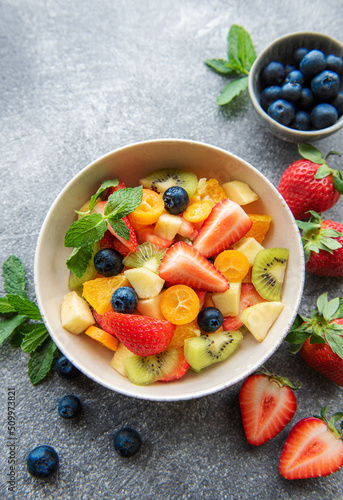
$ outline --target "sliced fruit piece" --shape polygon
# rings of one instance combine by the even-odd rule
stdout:
[[[211,213],[202,226],[199,233],[194,241],[193,246],[206,257],[216,255],[235,243],[245,235],[252,225],[252,221],[238,204],[228,199],[227,198],[215,205]]]
[[[252,282],[260,295],[267,300],[274,301],[281,301],[282,290],[289,254],[289,250],[285,248],[269,248],[261,250],[256,256],[252,269]]]
[[[241,252],[247,257],[250,267],[252,267],[254,263],[256,256],[260,251],[265,248],[259,243],[258,243],[256,239],[252,237],[247,237],[245,236],[234,245],[233,244],[233,249]]]
[[[124,265],[131,268],[136,268],[143,267],[148,269],[158,274],[158,269],[161,262],[165,254],[165,250],[158,247],[149,242],[146,242],[138,245],[138,252],[130,252],[124,259]]]
[[[179,284],[171,287],[164,291],[161,301],[161,311],[165,319],[170,321],[176,325],[183,325],[189,323],[195,319],[199,313],[200,305],[199,297],[193,289],[186,285]]]
[[[170,363],[171,366],[168,370],[166,369],[163,370],[164,374],[158,380],[162,382],[168,382],[182,378],[186,374],[190,367],[189,364],[185,358],[184,353],[184,348],[175,348],[177,351],[176,356],[177,358],[173,364]],[[170,345],[167,350],[169,352],[173,349]]]
[[[192,241],[194,240],[198,233],[197,225],[193,223],[186,220],[185,218],[181,217],[181,224],[178,230],[179,235]]]
[[[180,186],[184,188],[190,196],[194,195],[197,187],[197,176],[193,173],[174,168],[166,168],[158,170],[147,176],[143,178],[139,181],[144,188],[148,188],[162,194],[170,187],[175,186]]]
[[[106,348],[115,352],[118,346],[118,340],[112,335],[97,327],[92,325],[86,329],[85,334],[91,338],[96,342]]]
[[[185,212],[183,213],[183,217],[188,221],[194,223],[200,222],[205,220],[210,214],[213,206],[212,202],[208,200],[200,200],[189,205]]]
[[[164,280],[158,275],[154,272],[146,268],[143,267],[139,268],[134,268],[124,271],[124,274],[129,281],[131,285],[135,290],[137,294],[139,299],[149,299],[154,297],[158,295],[161,291],[164,285]]]
[[[239,311],[238,316],[230,315],[224,317],[223,326],[225,330],[236,330],[240,328],[243,324],[239,316],[246,308],[258,303],[265,302],[265,300],[259,295],[254,286],[250,283],[242,283],[241,288]]]
[[[230,288],[226,292],[220,293],[212,293],[212,299],[216,308],[218,308],[224,316],[236,316],[239,314],[240,300],[241,288],[242,282],[236,282],[234,283],[230,283]]]
[[[126,348],[124,344],[120,342],[119,341],[117,349],[115,353],[110,362],[110,366],[123,376],[127,377],[124,366],[124,362],[127,358],[135,356],[130,350]]]
[[[129,286],[130,283],[123,273],[112,277],[101,277],[87,281],[83,286],[83,296],[92,307],[100,314],[104,314],[107,312],[112,311],[111,301],[111,297],[117,288],[124,286]]]
[[[259,197],[250,187],[247,183],[238,180],[234,180],[223,184],[222,187],[226,195],[226,197],[239,204],[240,205],[245,205],[253,202],[259,199]]]
[[[165,350],[168,346],[173,335],[174,327],[169,321],[165,321],[138,315],[124,314],[113,312],[109,312],[104,315],[100,315],[95,311],[93,311],[94,316],[100,327],[109,333],[116,336],[119,341],[123,342],[125,346],[135,354],[142,356],[147,356],[159,353]]]
[[[227,197],[224,191],[216,179],[210,178],[212,179],[201,178],[198,182],[196,191],[194,195],[190,200],[190,203],[192,203],[203,200],[207,200],[211,202],[212,206],[218,203]]]
[[[185,358],[195,372],[200,372],[205,368],[213,364],[224,360],[231,356],[238,347],[243,337],[239,331],[232,332],[219,332],[186,339],[184,345]]]
[[[160,216],[155,225],[154,231],[154,235],[156,235],[164,239],[171,241],[174,239],[180,228],[182,222],[181,217],[177,215],[173,215],[166,212]]]
[[[103,237],[100,241],[100,249],[105,248],[113,248],[121,253],[123,257],[129,254],[130,253],[130,249],[125,245],[116,237],[108,230],[107,230],[104,235]]]
[[[178,325],[175,327],[173,336],[171,341],[168,347],[183,347],[184,345],[185,339],[200,336],[201,332],[198,326],[196,320],[189,323],[182,325]]]
[[[240,319],[253,335],[257,341],[261,342],[265,338],[271,327],[279,316],[284,307],[284,303],[275,301],[273,302],[265,302],[253,305],[244,310],[240,316]]]
[[[248,214],[253,223],[251,228],[246,235],[246,237],[252,237],[256,239],[261,245],[267,232],[268,232],[272,219],[269,215],[255,214]]]
[[[219,254],[216,258],[214,262],[214,266],[227,278],[230,283],[238,282],[242,280],[245,276],[249,270],[249,261],[245,254],[240,251],[236,250],[225,250]]]
[[[149,189],[143,189],[142,201],[138,207],[134,211],[129,214],[129,219],[133,224],[137,224],[148,225],[153,224],[157,221],[164,210],[164,202],[162,196],[156,192]]]
[[[149,225],[137,230],[137,238],[139,243],[141,244],[145,242],[149,242],[156,246],[160,247],[161,248],[167,248],[171,246],[173,242],[172,240],[167,240],[153,233],[154,229],[154,225]]]
[[[135,231],[132,226],[128,217],[126,216],[122,218],[122,219],[125,224],[129,230],[129,240],[126,240],[117,234],[109,223],[107,225],[107,229],[124,245],[130,250],[134,252],[138,250],[138,245],[136,236]],[[104,215],[105,206],[108,201],[103,201],[98,203],[94,206],[93,211],[95,213],[99,213],[102,215]]]
[[[94,279],[97,273],[95,268],[93,259],[95,254],[100,250],[100,246],[99,242],[94,244],[93,253],[91,258],[88,264],[85,272],[80,279],[74,273],[70,272],[68,282],[68,287],[73,290],[81,291],[83,283],[89,280]]]
[[[229,284],[225,277],[199,252],[193,247],[183,242],[178,242],[168,249],[163,259],[159,269],[159,276],[172,284],[184,284],[189,286],[194,289],[204,290],[216,292],[224,292],[229,288]]]
[[[161,311],[161,301],[163,293],[163,292],[154,297],[150,299],[139,299],[137,309],[142,315],[162,320],[166,320],[165,319]]]
[[[61,323],[63,328],[74,334],[79,334],[85,331],[87,328],[95,323],[92,313],[86,301],[82,298],[74,291],[64,295],[61,306]]]

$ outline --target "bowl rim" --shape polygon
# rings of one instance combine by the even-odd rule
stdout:
[[[293,32],[283,35],[272,42],[266,47],[262,51],[256,58],[249,72],[248,81],[248,89],[251,100],[255,109],[260,116],[267,121],[270,127],[278,129],[286,135],[291,135],[298,138],[299,142],[305,140],[315,140],[319,137],[325,137],[334,133],[343,127],[343,115],[340,116],[336,123],[327,128],[309,131],[302,131],[288,127],[271,118],[265,110],[261,106],[255,90],[254,84],[256,80],[256,68],[264,57],[276,46],[292,38],[296,39],[307,36],[311,36],[321,38],[340,46],[343,53],[343,43],[327,34],[319,32],[307,31]]]
[[[166,402],[189,400],[207,396],[218,392],[235,385],[248,377],[267,361],[278,349],[286,336],[296,317],[302,298],[305,279],[305,260],[302,252],[301,257],[302,264],[298,274],[299,282],[298,295],[293,311],[284,328],[284,334],[278,338],[271,351],[265,353],[257,366],[251,367],[243,373],[226,383],[220,382],[204,390],[199,390],[177,396],[170,396],[166,391],[164,396],[152,394],[139,394],[140,386],[132,385],[132,391],[119,388],[115,388],[80,364],[75,356],[65,353],[64,347],[55,335],[44,312],[43,300],[39,282],[39,270],[40,256],[44,249],[42,241],[50,219],[60,199],[73,183],[94,166],[112,156],[134,147],[149,144],[163,143],[186,144],[205,147],[226,155],[245,164],[267,183],[277,196],[290,217],[290,221],[294,227],[299,246],[302,246],[301,236],[294,218],[288,206],[279,192],[267,177],[255,167],[238,156],[222,148],[200,141],[172,138],[162,138],[145,140],[131,143],[113,150],[99,157],[87,165],[69,180],[59,193],[50,207],[43,221],[37,240],[34,262],[34,286],[37,301],[43,321],[52,339],[62,354],[66,356],[68,360],[86,376],[95,382],[108,389],[126,396],[144,400]]]

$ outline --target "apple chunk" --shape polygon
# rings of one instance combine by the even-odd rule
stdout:
[[[282,302],[272,301],[274,302],[264,302],[256,304],[245,309],[240,316],[240,319],[253,335],[257,341],[261,342],[265,338],[271,327],[279,316],[285,306]]]

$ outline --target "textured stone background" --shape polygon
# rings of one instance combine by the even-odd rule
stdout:
[[[228,109],[217,108],[216,97],[227,80],[208,69],[202,61],[206,58],[226,56],[226,36],[232,23],[243,25],[251,34],[258,53],[274,39],[289,32],[311,30],[330,34],[342,41],[343,6],[339,0],[285,1],[241,0],[97,0],[1,0],[0,5],[0,115],[1,143],[0,166],[1,197],[0,240],[1,263],[13,252],[23,261],[28,277],[28,292],[33,299],[33,266],[36,241],[45,215],[56,196],[73,175],[99,156],[118,147],[141,140],[165,137],[194,139],[227,149],[256,166],[277,186],[283,170],[298,157],[296,146],[282,142],[266,133],[257,120],[247,95],[243,95]],[[17,484],[15,497],[6,491],[7,451],[0,456],[1,498],[32,499],[192,499],[285,499],[342,498],[343,471],[322,479],[287,482],[278,474],[278,459],[290,426],[272,441],[257,449],[248,445],[244,436],[238,404],[239,385],[210,396],[185,402],[161,403],[136,400],[109,391],[82,376],[74,382],[63,381],[56,374],[38,387],[32,387],[27,377],[27,356],[5,344],[1,349],[1,450],[6,444],[5,414],[7,387],[15,386],[17,394]],[[285,343],[267,363],[267,367],[302,382],[295,421],[319,411],[326,404],[330,412],[342,410],[342,389],[305,365],[299,356],[291,356]],[[26,472],[25,457],[34,446],[49,443],[58,451],[61,463],[57,476],[45,483],[32,479]],[[115,430],[127,424],[140,431],[144,439],[142,451],[133,460],[120,459],[113,450],[111,439]],[[331,298],[342,294],[342,280],[319,278],[307,275],[301,313],[309,313],[320,293],[329,290]],[[56,404],[67,393],[76,393],[84,403],[84,414],[78,421],[65,421],[58,416]],[[342,150],[342,131],[317,145],[326,153],[333,149]],[[342,204],[341,200],[327,215],[342,221]],[[333,157],[333,165],[342,169],[342,160]]]

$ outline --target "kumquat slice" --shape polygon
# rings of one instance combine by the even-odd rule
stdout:
[[[204,221],[208,217],[212,210],[213,204],[208,200],[201,200],[194,203],[190,204],[186,210],[183,214],[183,217],[188,221],[194,223]]]
[[[91,338],[96,342],[106,348],[113,351],[116,351],[118,346],[118,340],[112,335],[99,328],[94,326],[89,326],[85,332],[85,334]]]
[[[225,250],[219,254],[216,258],[214,262],[214,266],[229,280],[227,281],[236,282],[241,281],[245,277],[249,270],[249,262],[247,257],[241,252],[237,250]]]
[[[156,192],[149,189],[143,188],[142,200],[139,206],[132,212],[128,216],[133,225],[135,224],[148,225],[153,224],[157,221],[164,210],[164,202],[162,196]]]
[[[161,311],[165,319],[176,325],[183,325],[192,322],[198,315],[200,307],[199,297],[193,289],[186,285],[173,285],[164,291],[161,301]]]

